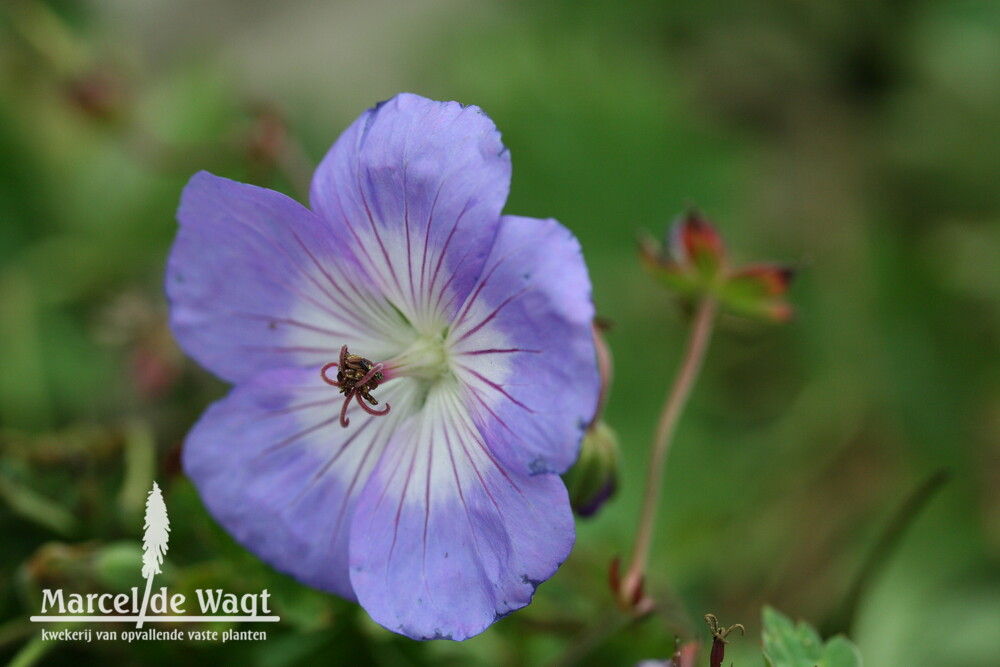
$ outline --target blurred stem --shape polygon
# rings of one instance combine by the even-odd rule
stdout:
[[[3,3],[3,7],[10,23],[19,34],[26,44],[37,51],[57,75],[65,76],[83,68],[89,59],[86,46],[76,37],[63,20],[47,3],[28,0],[22,0],[18,2]]]
[[[122,484],[118,497],[119,506],[128,517],[139,517],[144,509],[147,493],[154,480],[156,468],[156,449],[155,438],[152,428],[142,420],[136,419],[129,422],[125,428],[124,466],[125,470]]]
[[[60,642],[49,640],[43,640],[40,633],[25,644],[9,662],[7,667],[30,667],[38,663],[49,651],[57,646]],[[54,627],[52,632],[58,632],[71,626],[67,624],[62,624]]]
[[[603,334],[609,326],[595,319],[592,329],[601,384],[597,407],[588,429],[593,428],[600,420],[609,395],[613,376],[613,361],[610,349]]]
[[[13,425],[45,426],[53,422],[53,401],[47,375],[46,358],[42,341],[41,302],[29,269],[11,263],[0,275],[0,364],[5,369],[0,375],[0,422]]]
[[[20,619],[13,619],[0,626],[0,649],[1,649],[32,634],[36,631],[36,626],[28,621]]]
[[[7,504],[14,513],[63,536],[72,536],[78,532],[78,522],[74,515],[55,502],[37,493],[27,486],[16,481],[0,473],[0,500]]]
[[[712,296],[704,296],[699,304],[691,326],[691,331],[681,365],[662,410],[650,452],[645,489],[631,560],[618,592],[620,601],[627,606],[637,604],[642,596],[642,586],[649,558],[649,553],[653,537],[664,469],[672,438],[695,381],[701,369],[713,328],[718,304]]]
[[[823,637],[828,637],[850,631],[857,613],[858,606],[871,581],[885,565],[891,555],[895,552],[904,533],[913,523],[936,493],[940,490],[951,474],[945,469],[938,469],[931,474],[910,494],[899,508],[875,544],[860,568],[855,578],[833,616],[829,618],[822,628]]]

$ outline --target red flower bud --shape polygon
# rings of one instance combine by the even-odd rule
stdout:
[[[725,251],[722,238],[710,222],[695,211],[691,211],[675,223],[671,232],[671,244],[680,263],[695,268],[706,277],[711,277],[725,264]]]
[[[777,265],[756,264],[744,267],[731,273],[720,293],[720,300],[728,309],[739,314],[751,317],[756,317],[775,322],[784,322],[792,317],[792,308],[780,298],[787,292],[794,273],[790,268]]]
[[[782,298],[788,289],[794,274],[790,268],[776,264],[753,264],[734,269],[730,268],[723,239],[713,225],[697,211],[691,211],[679,218],[672,226],[664,242],[646,235],[639,238],[639,255],[642,265],[669,288],[688,298],[714,298],[725,309],[735,314],[775,322],[784,322],[791,318],[793,310]]]
[[[748,288],[756,290],[763,296],[773,297],[782,295],[787,291],[794,276],[794,270],[788,267],[777,265],[755,264],[746,266],[731,274],[729,282],[745,282]]]
[[[639,238],[639,255],[643,265],[670,288],[685,294],[689,294],[708,289],[717,282],[725,263],[725,250],[721,237],[712,225],[697,212],[691,212],[675,221],[663,243],[647,235]]]

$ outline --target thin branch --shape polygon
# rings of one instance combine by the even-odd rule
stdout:
[[[649,558],[649,553],[653,537],[664,469],[673,434],[702,365],[714,325],[717,303],[712,297],[705,297],[700,303],[692,324],[691,332],[680,368],[663,407],[650,452],[645,489],[631,561],[620,588],[619,595],[621,601],[638,601]]]
[[[859,605],[871,582],[885,566],[891,556],[896,550],[904,534],[950,477],[949,471],[942,468],[933,472],[908,496],[887,525],[860,568],[838,609],[824,625],[822,634],[827,637],[842,633],[847,633],[851,630]]]

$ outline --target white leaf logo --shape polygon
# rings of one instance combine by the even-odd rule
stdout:
[[[146,587],[136,628],[142,628],[150,594],[153,577],[161,572],[161,565],[168,548],[169,532],[169,521],[165,504],[159,486],[154,481],[146,503],[143,542],[142,576],[146,579]]]

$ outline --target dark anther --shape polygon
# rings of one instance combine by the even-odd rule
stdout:
[[[384,379],[383,372],[383,364],[373,362],[361,356],[349,354],[346,344],[340,350],[339,362],[332,362],[324,365],[319,374],[326,383],[339,388],[346,398],[341,409],[340,422],[344,428],[350,424],[345,412],[353,397],[357,402],[368,414],[375,416],[385,416],[391,407],[388,403],[383,410],[373,410],[365,401],[375,406],[380,403],[370,394]],[[327,374],[328,369],[338,367],[336,380],[332,380]]]

